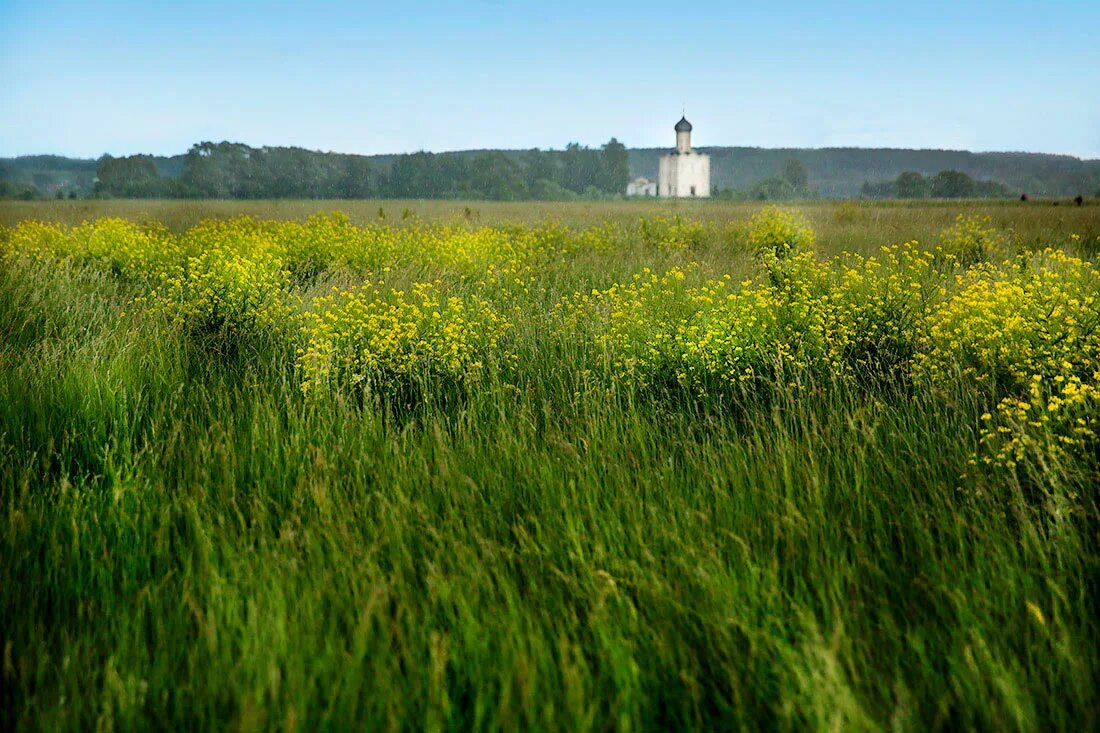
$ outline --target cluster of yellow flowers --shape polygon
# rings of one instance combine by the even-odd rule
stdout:
[[[144,300],[152,311],[161,312],[192,335],[217,344],[234,344],[243,339],[271,335],[276,337],[293,329],[301,304],[300,296],[291,288],[291,273],[271,250],[259,247],[236,249],[216,245],[186,259],[182,264],[165,270],[160,281]]]
[[[800,369],[847,379],[893,371],[908,376],[926,318],[942,291],[935,255],[910,243],[883,249],[880,259],[847,255],[821,263],[808,251],[780,260],[769,253],[768,278],[734,284],[730,276],[696,283],[699,267],[672,268],[661,276],[647,269],[634,276],[633,282],[574,296],[559,305],[567,331],[588,334],[607,355],[615,379],[646,386],[674,383],[707,391],[711,385],[775,380]]]
[[[607,355],[615,379],[646,386],[662,379],[675,379],[678,375],[667,371],[675,367],[674,361],[679,349],[679,334],[685,322],[699,307],[693,302],[697,289],[687,286],[685,270],[673,268],[661,276],[645,268],[625,285],[616,284],[604,290],[595,289],[588,293],[577,293],[557,304],[564,334],[576,338],[587,338]],[[692,276],[698,275],[693,266]]]
[[[1026,398],[1006,397],[1000,402],[995,412],[982,414],[981,444],[984,450],[981,460],[987,465],[1011,469],[1028,464],[1044,467],[1046,463],[1094,455],[1100,443],[1100,384],[1100,372],[1093,372],[1090,382],[1084,382],[1079,378],[1058,376],[1046,381],[1041,375],[1033,375]]]
[[[980,264],[957,275],[949,296],[929,313],[917,361],[917,370],[933,382],[958,378],[986,385],[995,390],[1023,393],[1033,375],[1088,378],[1100,362],[1100,272],[1093,263],[1051,249],[1024,255],[998,265]]]
[[[169,263],[178,260],[182,253],[178,242],[160,225],[140,225],[120,218],[105,218],[71,227],[35,221],[24,221],[5,231],[0,238],[0,255],[55,262],[60,261],[95,265],[127,277],[144,278],[159,272]]]
[[[800,252],[812,250],[816,237],[815,232],[809,226],[801,215],[795,212],[786,211],[774,206],[762,208],[749,219],[747,239],[753,250],[761,254],[766,254],[783,259]]]
[[[922,250],[914,241],[883,249],[879,258],[842,256],[825,269],[831,272],[832,281],[828,287],[825,326],[826,341],[836,363],[843,365],[854,375],[862,377],[890,374],[909,376],[927,316],[939,303],[944,294],[938,253]]]
[[[1008,237],[992,225],[991,217],[959,214],[954,225],[943,230],[940,235],[940,246],[943,252],[951,254],[965,265],[971,265],[988,260],[1001,258],[1007,254]]]
[[[359,287],[317,298],[303,328],[304,346],[297,351],[303,390],[316,393],[335,385],[361,385],[375,391],[384,391],[394,383],[402,386],[426,380],[457,382],[476,381],[485,369],[489,356],[499,359],[500,339],[510,325],[486,300],[476,296],[442,296],[439,283],[418,283],[409,291],[379,289],[369,282]]]
[[[356,227],[343,213],[313,215],[304,222],[257,221],[247,217],[205,222],[185,232],[181,238],[184,252],[201,252],[213,246],[230,246],[243,251],[262,249],[283,262],[299,281],[307,280],[321,271],[345,269],[360,273],[372,273],[388,268],[404,267],[416,270],[449,273],[458,277],[480,277],[489,268],[518,273],[527,271],[538,262],[554,256],[567,244],[564,230],[547,227],[538,229],[491,227],[472,229],[459,226],[431,226],[413,225],[397,227],[377,224]]]
[[[659,251],[673,252],[697,249],[710,240],[713,235],[712,227],[705,223],[697,220],[685,220],[678,214],[671,217],[657,216],[640,219],[638,223],[638,239],[641,244]]]

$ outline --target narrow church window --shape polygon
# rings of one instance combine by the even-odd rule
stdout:
[[[690,195],[695,197],[696,193],[696,187],[691,185],[690,190]]]

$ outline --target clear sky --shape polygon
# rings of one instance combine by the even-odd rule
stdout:
[[[1100,1],[843,3],[785,0],[748,4],[729,2],[437,2],[208,2],[0,0],[0,156],[34,153],[77,155],[184,152],[192,142],[224,140],[368,154],[425,150],[561,147],[570,140],[596,146],[614,135],[631,147],[669,147],[682,107],[695,126],[694,144],[778,147],[879,146],[1056,152],[1100,159]]]

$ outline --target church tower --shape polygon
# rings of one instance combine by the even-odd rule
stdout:
[[[685,116],[674,127],[676,135],[676,146],[675,150],[661,157],[659,164],[658,196],[663,197],[688,198],[704,198],[710,196],[710,162],[709,155],[695,152],[691,146],[691,134],[693,127]]]
[[[691,152],[690,136],[693,128],[690,122],[686,120],[686,117],[682,117],[680,121],[675,125],[674,129],[676,133],[676,149],[679,154],[686,154]]]

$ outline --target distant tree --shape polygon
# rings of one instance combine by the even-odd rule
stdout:
[[[346,187],[349,183],[348,171],[345,161],[348,156],[321,153],[293,147],[266,147],[258,150],[253,150],[242,165],[246,175],[246,189],[240,193],[247,197],[280,198],[333,198],[346,196]]]
[[[860,189],[860,194],[861,198],[876,199],[894,198],[896,195],[896,181],[882,181],[874,182],[865,180]]]
[[[95,190],[99,194],[110,196],[140,196],[149,185],[157,179],[156,169],[152,158],[146,155],[136,155],[120,158],[104,157],[97,168]]]
[[[236,143],[224,142],[219,143],[201,142],[192,146],[185,157],[181,180],[184,185],[202,197],[213,198],[255,198],[255,188],[251,183],[253,165],[250,161],[253,151],[248,146]]]
[[[529,186],[528,190],[531,198],[538,200],[556,201],[567,200],[573,200],[577,198],[578,194],[563,187],[555,181],[546,179],[539,179]]]
[[[613,137],[601,149],[602,175],[596,185],[606,193],[623,193],[630,179],[629,156],[626,146]]]
[[[1096,172],[1091,172],[1083,170],[1075,170],[1067,173],[1064,179],[1064,185],[1067,189],[1067,193],[1086,191],[1092,188],[1096,184],[1098,177]]]
[[[561,154],[562,166],[561,184],[566,188],[581,195],[590,187],[596,187],[601,178],[602,166],[600,151],[593,150],[587,147],[583,147],[577,143],[569,143]]]
[[[1004,184],[998,181],[990,180],[978,180],[974,182],[974,196],[984,198],[1013,198],[1013,192]]]
[[[974,196],[976,192],[974,180],[968,174],[955,170],[943,170],[932,177],[929,185],[930,193],[933,198],[965,198]]]
[[[463,192],[476,198],[485,198],[493,200],[516,200],[526,198],[528,191],[522,168],[502,152],[489,152],[477,156],[470,162],[468,178]]]
[[[898,176],[894,183],[894,194],[897,198],[908,199],[916,199],[927,198],[929,191],[929,182],[921,173],[912,171],[905,171]]]
[[[531,150],[524,154],[522,161],[525,180],[529,191],[533,191],[538,181],[560,182],[560,168],[558,159],[552,153],[542,151],[536,148]]]
[[[366,158],[359,156],[344,156],[337,195],[341,198],[354,199],[372,198],[381,195],[383,182],[381,175],[376,172]]]
[[[728,201],[744,201],[751,197],[751,192],[739,189],[713,187],[717,190],[712,194],[715,198]]]
[[[780,177],[787,181],[795,192],[806,192],[808,185],[808,175],[804,164],[799,160],[795,158],[788,158],[783,164]]]
[[[797,193],[790,181],[783,177],[770,177],[758,182],[750,191],[750,198],[762,201],[781,200],[793,198]]]
[[[465,160],[455,155],[440,155],[422,152],[399,156],[393,163],[389,179],[389,195],[399,198],[457,198],[468,186],[469,171]]]
[[[33,188],[26,186],[21,186],[6,180],[0,180],[0,199],[5,200],[30,200],[37,197],[37,193]]]

